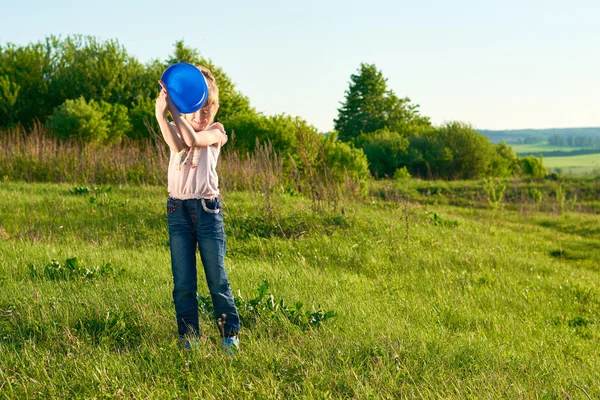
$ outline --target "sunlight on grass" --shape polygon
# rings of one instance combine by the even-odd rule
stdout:
[[[217,327],[211,315],[207,285],[200,275],[201,328],[209,341],[192,352],[182,352],[177,343],[163,187],[127,187],[75,189],[68,185],[11,183],[0,186],[0,286],[0,392],[3,398],[357,398],[559,398],[584,398],[583,389],[593,398],[600,397],[600,356],[597,345],[600,338],[600,234],[597,214],[540,212],[534,208],[510,209],[444,205],[445,191],[436,204],[372,200],[345,204],[344,208],[315,210],[310,199],[283,192],[270,198],[270,212],[264,210],[264,198],[257,193],[229,192],[224,194],[225,227],[228,238],[226,263],[233,290],[247,314],[241,336],[242,350],[234,362],[221,354]]]

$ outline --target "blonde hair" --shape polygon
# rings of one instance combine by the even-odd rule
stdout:
[[[208,97],[203,107],[203,108],[209,106],[214,107],[212,118],[213,120],[218,110],[219,106],[219,90],[215,78],[209,69],[201,65],[197,65],[197,68],[201,71],[205,78],[208,86]]]

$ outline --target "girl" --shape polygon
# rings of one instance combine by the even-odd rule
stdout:
[[[199,110],[191,114],[182,115],[173,105],[163,82],[159,81],[162,89],[156,101],[156,116],[164,139],[171,151],[168,172],[168,192],[167,208],[172,268],[174,283],[173,296],[177,317],[178,333],[185,349],[197,343],[200,336],[198,319],[196,245],[199,250],[221,335],[223,350],[230,355],[239,348],[238,334],[240,323],[224,264],[226,241],[223,225],[222,204],[218,186],[216,167],[221,148],[228,140],[222,124],[213,122],[219,106],[218,88],[211,72],[206,68],[199,66],[208,84],[209,94],[205,105]],[[174,121],[169,123],[167,119],[167,110]]]

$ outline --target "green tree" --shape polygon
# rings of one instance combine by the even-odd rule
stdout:
[[[460,179],[476,179],[489,174],[490,162],[497,153],[488,138],[476,132],[470,125],[459,122],[449,122],[438,127],[432,128],[420,135],[411,137],[406,163],[411,171],[411,175],[431,178]]]
[[[363,133],[356,140],[357,146],[363,150],[368,160],[371,174],[378,178],[387,177],[392,177],[394,173],[402,164],[405,158],[409,143],[408,139],[395,132],[392,132],[385,128],[369,134]]]
[[[0,118],[4,123],[6,125],[13,125],[16,121],[15,111],[15,106],[20,88],[19,85],[11,81],[9,77],[5,75],[0,75]]]
[[[386,128],[406,136],[413,126],[426,126],[430,124],[428,118],[419,115],[418,105],[411,104],[409,98],[398,98],[387,86],[386,80],[381,72],[377,70],[375,65],[362,63],[360,67],[358,73],[351,75],[349,88],[345,93],[345,100],[338,112],[338,117],[334,120],[335,128],[339,133],[339,139],[343,141],[352,141],[363,133],[371,133]]]
[[[175,42],[173,55],[166,61],[168,65],[174,64],[180,62],[184,62],[196,65],[201,65],[209,69],[214,76],[219,88],[219,97],[220,107],[216,119],[226,124],[230,118],[237,114],[243,113],[247,114],[254,111],[250,105],[249,99],[238,91],[233,83],[226,73],[221,68],[216,66],[211,60],[201,57],[198,51],[185,45],[184,40]]]
[[[473,127],[468,124],[454,121],[441,125],[438,129],[442,133],[447,147],[449,148],[452,155],[452,160],[449,165],[448,178],[467,179],[477,179],[487,174],[489,168],[490,162],[496,153],[494,147],[487,137],[476,132]]]
[[[2,77],[0,100],[0,127],[21,123],[26,127],[31,127],[36,119],[44,121],[56,105],[61,104],[53,101],[48,92],[48,84],[53,72],[52,60],[56,53],[48,41],[44,43],[31,44],[26,46],[19,46],[9,43],[4,46],[0,46],[0,77]]]
[[[82,96],[88,100],[103,101],[113,104],[121,104],[129,108],[134,102],[137,96],[147,94],[150,85],[157,88],[156,81],[141,82],[137,77],[143,75],[144,67],[134,58],[127,54],[126,49],[115,40],[99,41],[96,37],[76,35],[60,40],[51,36],[50,42],[58,53],[49,90],[54,101],[61,103],[67,99],[74,99]]]

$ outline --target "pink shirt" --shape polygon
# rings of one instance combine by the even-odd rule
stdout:
[[[194,147],[185,149],[178,153],[171,151],[168,172],[168,187],[169,195],[173,198],[184,200],[191,199],[211,199],[219,196],[218,179],[216,168],[220,152],[221,143],[205,147]]]

